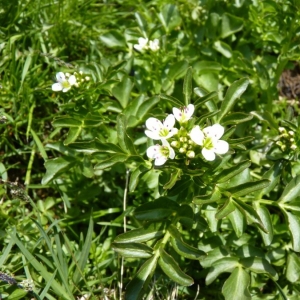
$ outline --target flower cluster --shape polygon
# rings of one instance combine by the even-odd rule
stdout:
[[[160,140],[162,145],[158,144],[148,147],[147,152],[147,156],[151,159],[155,160],[154,164],[157,166],[163,165],[168,159],[174,159],[176,155],[175,150],[178,152],[178,155],[184,155],[189,159],[193,159],[196,155],[198,145],[202,148],[201,152],[204,158],[209,161],[213,161],[216,157],[216,154],[224,154],[229,150],[229,146],[227,142],[220,139],[224,133],[224,127],[219,124],[215,124],[207,127],[201,130],[199,125],[194,126],[190,131],[189,128],[189,122],[191,119],[195,109],[194,105],[190,104],[188,106],[180,109],[173,107],[173,114],[168,115],[163,122],[155,118],[149,118],[146,122],[146,127],[145,134],[150,138],[154,140]],[[179,129],[175,127],[176,120],[179,123],[180,127]]]
[[[159,41],[158,39],[154,39],[153,41],[146,38],[144,38],[140,37],[138,40],[138,44],[136,44],[132,47],[135,47],[133,48],[141,52],[149,49],[154,52],[159,50]]]
[[[78,87],[80,83],[84,82],[85,81],[89,81],[90,79],[90,77],[88,76],[84,76],[84,75],[82,71],[81,71],[78,73],[76,72],[72,75],[68,73],[59,72],[56,74],[56,78],[57,82],[52,85],[52,90],[55,91],[59,91],[66,92],[70,90],[72,86],[74,86]]]
[[[287,149],[289,150],[293,150],[293,151],[297,149],[297,146],[295,140],[295,135],[294,131],[290,130],[288,131],[283,127],[279,127],[279,130],[280,134],[279,139],[276,143],[281,149],[284,153]]]

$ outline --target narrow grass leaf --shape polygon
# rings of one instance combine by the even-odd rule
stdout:
[[[34,130],[32,128],[30,131],[33,138],[38,148],[41,155],[45,161],[48,160],[48,156],[44,147],[44,146]]]

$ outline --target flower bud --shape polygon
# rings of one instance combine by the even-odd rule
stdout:
[[[175,148],[179,148],[180,147],[180,143],[177,141],[172,141],[171,144],[171,146]]]
[[[181,137],[179,138],[180,142],[187,142],[188,138],[187,140],[187,137]]]
[[[298,147],[294,144],[292,144],[291,147],[292,150],[296,150],[297,148]]]
[[[188,151],[186,154],[187,157],[190,158],[194,158],[195,156],[195,152],[193,151]]]
[[[288,131],[288,132],[290,136],[294,136],[294,132],[292,131]]]
[[[186,151],[186,149],[182,147],[179,149],[180,154],[181,153],[185,153]]]

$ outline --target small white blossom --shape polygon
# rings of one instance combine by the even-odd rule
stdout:
[[[162,140],[162,144],[164,145],[160,145],[150,146],[147,150],[147,155],[150,159],[154,159],[155,160],[154,165],[159,166],[163,165],[167,160],[168,158],[173,159],[175,158],[175,153],[174,149],[170,147],[169,143],[166,140]]]
[[[171,137],[176,134],[177,134],[178,130],[177,128],[173,128],[175,124],[175,118],[172,114],[168,115],[166,119],[162,122],[155,118],[149,118],[146,122],[146,124],[147,130],[145,130],[145,134],[149,137],[155,140],[167,139]]]
[[[205,127],[202,132],[198,125],[193,128],[190,133],[190,136],[193,142],[203,147],[201,152],[205,159],[209,161],[213,161],[217,155],[214,154],[225,154],[229,149],[229,145],[226,141],[220,140],[224,132],[224,127],[219,124],[215,124],[212,126]]]
[[[60,72],[56,74],[57,83],[54,83],[52,86],[52,90],[55,91],[61,91],[66,92],[70,89],[72,85],[76,85],[76,77],[73,75],[68,76],[68,78],[66,78],[65,74],[62,72]]]
[[[173,114],[178,122],[180,123],[184,123],[191,119],[192,115],[193,115],[194,111],[195,108],[193,104],[190,104],[186,107],[181,108],[183,109],[179,109],[174,107],[173,110]]]
[[[141,52],[144,50],[148,49],[148,39],[146,38],[140,37],[138,40],[138,44],[135,44],[133,47],[137,50]]]
[[[152,42],[150,39],[149,44],[149,46],[150,50],[154,51],[158,51],[160,47],[159,45],[159,41],[158,39],[154,39]]]

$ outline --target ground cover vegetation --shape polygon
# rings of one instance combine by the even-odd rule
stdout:
[[[0,219],[0,294],[3,299],[149,299],[300,299],[300,209],[299,116],[300,6],[297,0],[233,0],[124,1],[72,0],[12,0],[1,1],[0,10]]]

